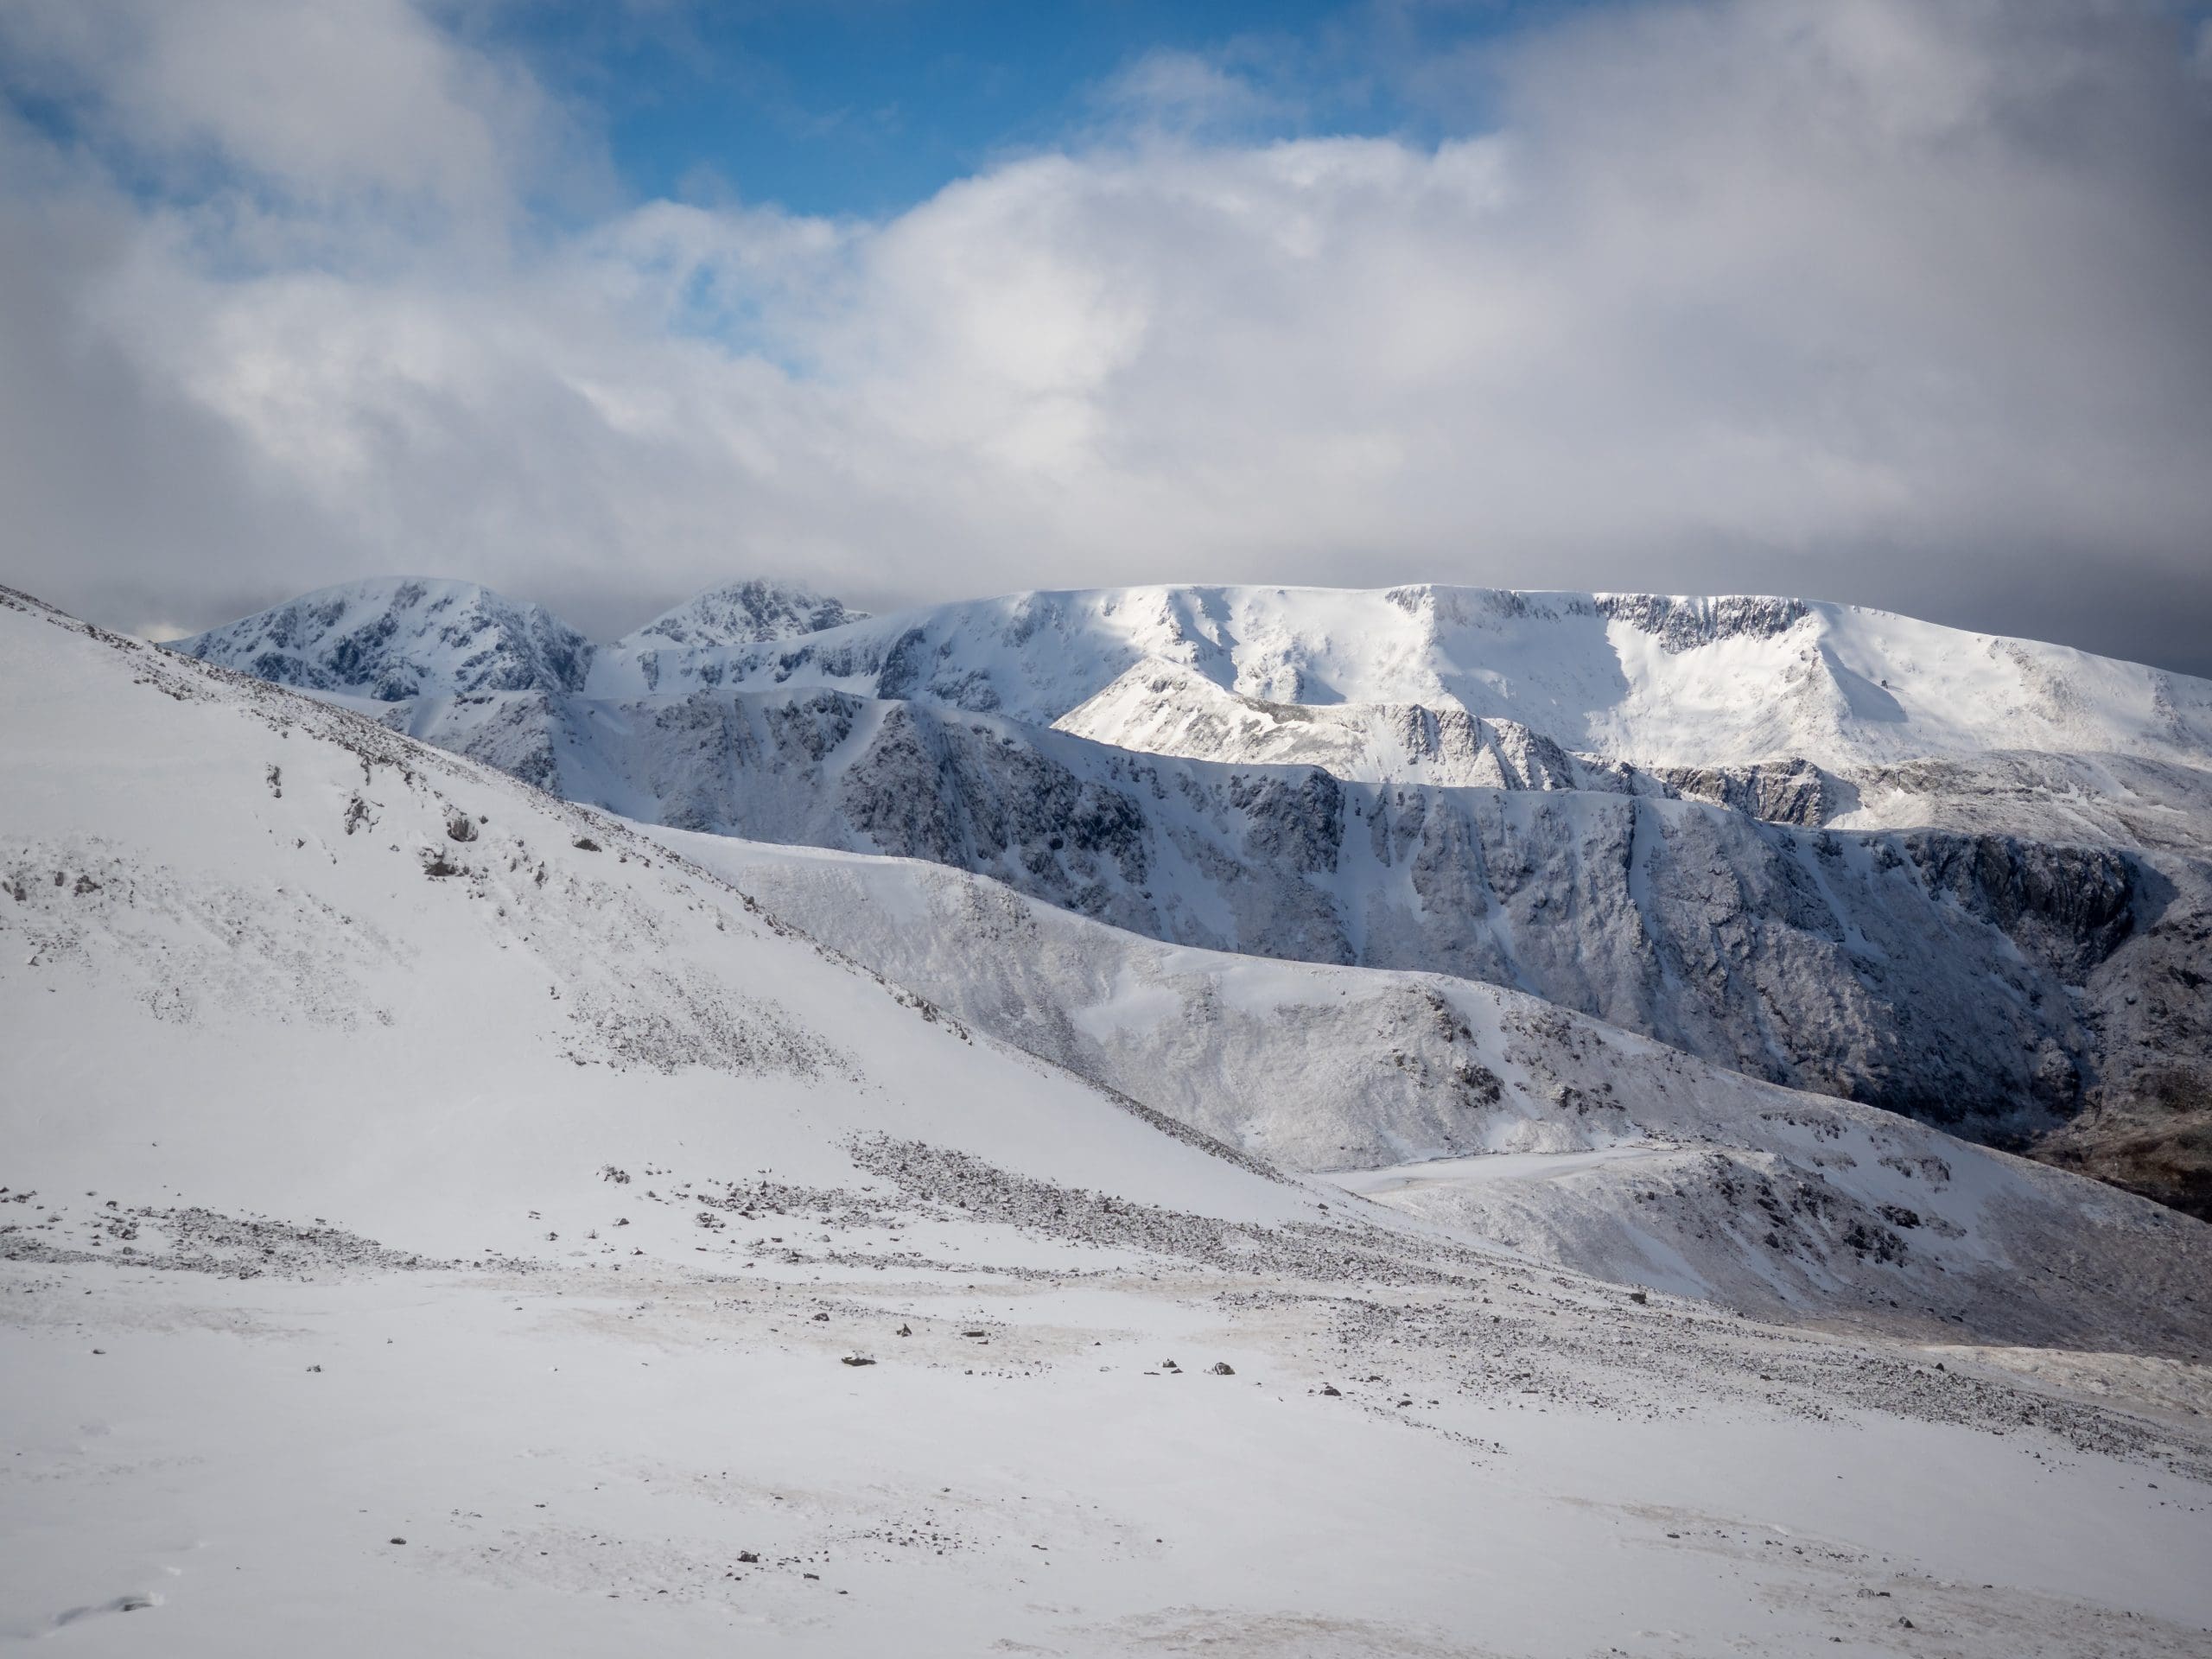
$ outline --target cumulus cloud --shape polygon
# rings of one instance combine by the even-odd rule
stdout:
[[[1023,587],[1165,580],[1475,582],[1800,592],[1874,603],[2212,671],[2212,100],[2197,37],[2139,8],[1809,0],[1608,10],[1492,50],[1479,61],[1484,120],[1448,141],[1223,136],[1266,104],[1224,65],[1143,59],[1104,97],[1133,114],[1063,149],[1006,161],[881,221],[809,219],[763,207],[613,201],[599,181],[556,218],[537,210],[550,181],[605,178],[577,122],[523,73],[400,0],[301,9],[222,0],[204,13],[238,54],[177,40],[177,7],[75,0],[0,11],[0,60],[23,66],[16,100],[60,100],[74,118],[0,125],[0,461],[13,580],[122,620],[202,619],[370,569],[466,575],[602,620],[738,573],[799,573],[870,603]],[[1432,107],[1475,106],[1457,60],[1421,66]]]

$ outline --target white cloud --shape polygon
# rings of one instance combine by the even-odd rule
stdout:
[[[196,198],[211,257],[270,265],[289,259],[343,264],[379,260],[427,238],[456,249],[499,245],[531,194],[588,195],[606,177],[568,117],[520,66],[468,46],[407,0],[11,0],[0,12],[0,78],[62,105],[85,140],[156,189]]]
[[[669,595],[743,570],[801,570],[874,601],[1029,585],[1192,577],[1807,589],[2170,656],[2206,620],[2212,399],[2212,117],[2190,40],[2152,13],[1827,0],[1605,12],[1525,42],[1488,68],[1505,91],[1497,131],[1430,149],[1378,137],[1227,143],[1154,122],[991,168],[885,222],[826,222],[764,209],[639,203],[560,238],[475,234],[474,215],[507,226],[571,134],[527,79],[390,0],[332,10],[362,86],[316,92],[332,43],[299,17],[221,0],[212,30],[252,42],[238,66],[176,47],[161,7],[106,7],[91,35],[33,7],[42,74],[77,82],[142,150],[206,143],[270,185],[246,212],[230,190],[137,198],[20,124],[0,137],[0,258],[29,278],[0,301],[0,432],[48,427],[0,476],[30,526],[10,563],[58,599],[193,615],[375,568],[450,571],[554,599]],[[249,116],[230,104],[296,60],[306,79]],[[1144,74],[1211,98],[1203,64],[1156,59]],[[33,461],[57,429],[90,451],[67,467]],[[340,104],[334,130],[295,144],[322,95]]]
[[[1203,132],[1221,132],[1280,118],[1295,112],[1281,95],[1261,89],[1249,77],[1215,60],[1196,53],[1163,48],[1144,53],[1101,87],[1095,101],[1122,128],[1192,136]]]

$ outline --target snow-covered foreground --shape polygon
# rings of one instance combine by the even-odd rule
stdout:
[[[5,1269],[9,1468],[0,1502],[7,1567],[0,1630],[83,1654],[1176,1653],[1363,1655],[1924,1653],[1995,1656],[2201,1654],[2212,1608],[2202,1566],[2212,1510],[2201,1452],[2181,1469],[2140,1418],[2057,1403],[1974,1360],[1854,1350],[1505,1268],[1447,1287],[1324,1287],[1175,1270],[1027,1279],[811,1268],[762,1274],[441,1272],[241,1281],[105,1267]]]
[[[1008,1044],[795,932],[713,875],[614,823],[291,693],[182,661],[0,594],[0,1636],[84,1653],[1524,1654],[1764,1652],[2196,1653],[2212,1626],[2212,1448],[2193,1354],[2036,1357],[1758,1325],[1717,1306],[1590,1280],[1266,1162]],[[2017,1195],[2050,1227],[2122,1198],[2048,1172]],[[2060,1232],[2046,1264],[2076,1288],[2091,1235]]]

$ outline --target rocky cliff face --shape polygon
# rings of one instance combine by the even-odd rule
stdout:
[[[1737,767],[1669,767],[1658,769],[1655,776],[1668,787],[1687,796],[1716,802],[1767,822],[1818,828],[1841,816],[1858,804],[1859,793],[1854,785],[1806,760],[1787,759]]]

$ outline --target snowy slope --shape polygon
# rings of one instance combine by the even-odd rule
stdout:
[[[1363,1656],[1714,1651],[2188,1654],[2212,1620],[2201,1573],[2212,1479],[2202,1367],[2153,1355],[1969,1353],[1760,1325],[1695,1302],[1624,1291],[1460,1242],[1451,1227],[1261,1166],[952,1019],[760,914],[726,885],[616,823],[327,707],[0,600],[0,1356],[10,1452],[0,1483],[0,1634],[85,1654],[898,1654],[1226,1652]],[[2109,1220],[2048,1251],[2056,1308],[2085,1295]]]
[[[1452,706],[1436,709],[1414,703],[1303,704],[1273,702],[1225,690],[1192,667],[1147,658],[1054,723],[1058,730],[1135,751],[1236,763],[1314,766],[1343,779],[1525,789],[1592,788],[1631,792],[1660,788],[1634,769],[1571,754],[1549,739],[1511,720],[1478,718]]]
[[[418,747],[356,717],[68,625],[14,601],[3,609],[7,903],[0,907],[0,999],[12,1038],[4,1133],[22,1184],[187,1194],[196,1203],[329,1215],[436,1253],[523,1249],[518,1221],[596,1190],[601,1166],[665,1160],[680,1137],[693,1166],[850,1173],[844,1138],[862,1132],[925,1138],[1033,1173],[1106,1181],[1154,1202],[1217,1201],[1257,1217],[1296,1207],[1287,1191],[1163,1136],[1079,1082],[969,1040],[876,982],[779,934],[721,885],[638,848],[627,835],[497,773]]]
[[[1824,1317],[1926,1331],[1955,1320],[1982,1341],[2058,1341],[2095,1347],[2165,1325],[2171,1342],[2191,1344],[2198,1325],[2181,1299],[2212,1270],[2212,1230],[1894,1116],[1759,1083],[1512,991],[1444,976],[1274,962],[1163,944],[1024,899],[998,883],[937,866],[657,830],[653,838],[728,879],[772,912],[976,1025],[1224,1141],[1286,1166],[1338,1172],[1351,1185],[1577,1271],[1718,1300],[1765,1317]],[[2023,1270],[2053,1260],[2073,1263],[2063,1286]]]

